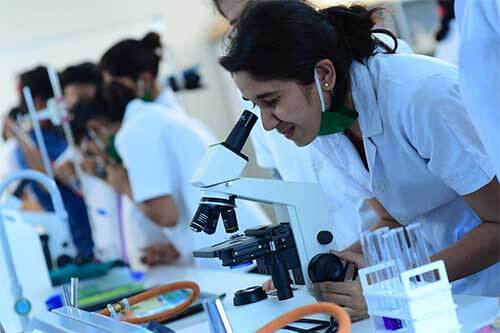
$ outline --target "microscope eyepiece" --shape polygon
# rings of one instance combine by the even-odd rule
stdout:
[[[224,145],[235,153],[239,154],[244,145],[247,140],[250,133],[258,118],[255,114],[245,109],[231,132],[225,141]]]

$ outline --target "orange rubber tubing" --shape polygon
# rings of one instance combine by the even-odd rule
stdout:
[[[183,281],[164,285],[144,292],[127,299],[131,307],[136,304],[165,293],[182,289],[188,289],[192,290],[192,293],[187,300],[172,309],[166,310],[154,315],[142,317],[133,317],[129,311],[125,311],[126,315],[120,320],[134,324],[141,324],[153,321],[161,322],[182,312],[185,310],[196,300],[200,293],[200,288],[196,283],[188,281]],[[101,315],[110,316],[109,309],[105,308],[100,311]]]
[[[351,321],[347,312],[342,308],[336,304],[324,302],[317,303],[304,306],[284,314],[257,330],[256,333],[272,333],[306,316],[321,313],[328,313],[337,319],[339,327],[338,329],[338,333],[350,333],[351,325]]]

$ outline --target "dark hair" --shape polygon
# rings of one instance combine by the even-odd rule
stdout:
[[[16,121],[18,115],[21,114],[22,111],[20,106],[13,106],[15,107],[11,107],[7,113],[7,118],[12,119],[10,120]],[[6,129],[6,124],[4,121],[2,133],[2,138],[4,141],[7,140],[7,137],[5,129]]]
[[[100,71],[97,65],[93,63],[89,62],[86,62],[70,66],[65,69],[60,75],[61,79],[61,85],[63,89],[68,85],[76,83],[85,84],[92,84],[98,87],[102,84],[102,76]]]
[[[128,103],[136,97],[134,91],[123,85],[117,82],[112,82],[99,88],[94,99],[90,101],[85,101],[77,103],[72,109],[73,119],[71,124],[76,141],[79,143],[86,133],[86,123],[93,119],[100,119],[112,122],[122,122]]]
[[[232,34],[226,54],[220,59],[220,63],[228,72],[247,71],[258,80],[292,80],[304,85],[312,83],[314,79],[313,70],[316,63],[323,59],[330,59],[334,64],[337,76],[334,91],[335,108],[343,104],[349,88],[349,70],[353,61],[362,62],[377,52],[377,46],[381,46],[389,53],[394,53],[397,48],[397,40],[391,32],[383,29],[373,29],[376,23],[376,14],[382,9],[376,8],[369,10],[361,5],[347,6],[335,6],[319,10],[301,1],[291,0],[269,0],[251,2],[244,10],[236,27]],[[390,49],[373,36],[374,31],[389,34],[394,40],[394,48]]]
[[[138,79],[141,73],[150,72],[156,77],[158,73],[161,59],[162,46],[160,37],[157,33],[151,32],[143,36],[142,40],[128,39],[123,40],[117,43],[107,50],[101,58],[99,65],[101,69],[110,72],[111,75],[115,76],[128,77],[134,80]]]
[[[18,115],[22,114],[22,110],[21,106],[17,105],[18,106],[11,107],[8,112],[7,115],[7,117],[15,121],[16,120]]]
[[[19,83],[22,88],[26,86],[30,88],[33,97],[39,97],[47,100],[55,96],[54,95],[47,70],[47,67],[43,66],[37,66],[37,67],[19,74]]]
[[[450,22],[455,18],[454,5],[455,0],[438,0],[438,5],[440,20],[440,25],[439,29],[436,33],[435,37],[438,42],[446,38],[450,29]]]

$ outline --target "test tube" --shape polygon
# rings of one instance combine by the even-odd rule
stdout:
[[[393,229],[383,228],[367,234],[362,235],[361,242],[364,253],[367,253],[367,262],[370,264],[389,263],[385,269],[377,272],[374,277],[379,286],[387,297],[382,298],[378,301],[378,305],[381,310],[386,311],[388,315],[376,319],[376,325],[389,331],[397,330],[406,327],[405,321],[398,319],[398,311],[402,310],[404,304],[396,297],[393,296],[402,291],[402,285],[400,276],[400,272],[404,271],[409,258],[403,258],[400,244],[400,235],[404,232],[403,228]]]
[[[385,227],[371,232],[362,233],[360,238],[361,240],[362,249],[367,265],[370,266],[381,264],[384,260],[382,253],[382,236],[389,231],[389,228]],[[382,288],[387,295],[387,284],[386,280],[388,277],[386,270],[379,270],[369,276],[371,284],[376,284],[378,288]],[[391,308],[390,300],[383,298],[379,298],[374,302],[379,310],[387,310]],[[380,317],[375,317],[376,327],[387,327],[385,322],[388,318]],[[372,303],[375,300],[371,300]]]
[[[370,232],[365,232],[361,234],[361,242],[363,254],[366,262],[368,266],[376,265],[382,262],[380,242],[381,238],[379,237],[390,229],[388,227],[384,227]]]
[[[427,247],[419,224],[415,224],[408,227],[395,229],[386,235],[386,241],[390,255],[397,259],[397,266],[399,274],[405,271],[430,263]],[[411,282],[416,283],[424,282],[424,276],[421,275]],[[432,278],[426,276],[427,281]]]
[[[77,308],[78,308],[78,292],[79,280],[78,278],[74,278],[72,277],[70,281],[70,302],[72,307]]]
[[[62,286],[63,302],[64,306],[71,306],[71,299],[69,287],[65,285],[66,286]]]
[[[407,232],[410,243],[414,250],[412,252],[414,256],[414,263],[413,261],[414,268],[426,265],[431,262],[430,258],[428,245],[426,241],[424,236],[422,227],[420,223],[416,223],[407,227]],[[425,273],[419,276],[421,283],[430,282],[435,282],[436,278],[433,273]]]

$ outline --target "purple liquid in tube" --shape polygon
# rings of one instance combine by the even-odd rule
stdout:
[[[383,317],[383,320],[385,329],[394,331],[399,329],[403,328],[402,320],[385,317]]]

